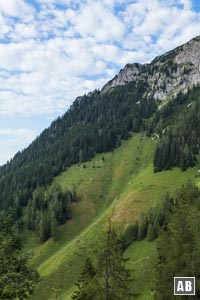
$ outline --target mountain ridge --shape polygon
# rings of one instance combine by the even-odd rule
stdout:
[[[200,82],[200,74],[199,70],[200,66],[200,36],[197,36],[188,42],[153,59],[150,63],[144,64],[135,63],[126,65],[116,76],[103,86],[101,92],[107,92],[117,86],[126,84],[129,82],[134,81],[138,82],[139,80],[147,81],[148,88],[147,93],[148,97],[152,97],[156,100],[165,100],[169,94],[174,95],[181,89],[185,91],[194,85]],[[171,80],[168,79],[172,76]]]

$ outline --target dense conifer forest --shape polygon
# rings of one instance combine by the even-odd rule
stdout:
[[[199,87],[191,89],[187,94],[179,93],[176,99],[168,104],[166,104],[162,110],[156,112],[156,118],[159,120],[156,126],[160,140],[156,149],[154,157],[154,167],[156,172],[172,168],[176,166],[180,167],[183,171],[190,167],[194,166],[196,161],[196,155],[200,153],[200,127],[199,123],[200,117],[200,104]],[[168,121],[168,126],[162,124]]]
[[[112,151],[115,147],[119,146],[122,139],[127,139],[130,131],[140,131],[144,119],[149,118],[155,112],[157,104],[154,100],[147,99],[143,96],[145,89],[145,84],[136,84],[132,82],[125,86],[116,88],[111,92],[103,94],[97,91],[87,96],[77,98],[71,107],[62,118],[59,118],[47,129],[25,150],[16,154],[14,158],[7,164],[0,168],[0,195],[1,193],[0,205],[1,209],[11,209],[17,220],[19,213],[23,206],[27,206],[28,202],[33,196],[33,192],[38,186],[45,187],[50,184],[53,178],[72,164],[84,162],[90,159],[97,153]]]

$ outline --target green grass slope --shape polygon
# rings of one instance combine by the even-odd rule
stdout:
[[[59,227],[56,241],[51,239],[39,246],[34,238],[29,240],[29,249],[31,246],[33,257],[33,264],[38,270],[41,276],[41,280],[32,299],[37,300],[51,300],[49,299],[69,300],[76,280],[86,256],[95,257],[98,247],[101,232],[106,227],[108,218],[111,217],[119,233],[130,223],[136,220],[139,220],[141,212],[147,212],[149,208],[159,204],[161,198],[168,191],[172,194],[184,183],[190,178],[194,180],[197,173],[197,168],[193,168],[183,172],[176,168],[172,170],[159,173],[153,173],[153,153],[156,145],[156,141],[140,134],[136,134],[128,140],[123,142],[121,146],[111,153],[102,154],[94,157],[91,161],[84,164],[74,165],[55,179],[53,184],[60,183],[64,189],[70,188],[71,189],[75,188],[79,197],[79,201],[72,204],[72,219],[64,225]],[[156,257],[156,251],[155,242],[149,242],[145,240],[133,244],[126,250],[126,256],[130,258],[128,263],[130,268],[134,270],[135,282],[133,283],[135,292],[139,294],[139,300],[152,299],[153,295],[152,291],[154,278],[153,267]],[[196,180],[199,185],[198,177]]]

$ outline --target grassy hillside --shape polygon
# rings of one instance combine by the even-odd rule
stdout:
[[[58,233],[56,241],[51,239],[40,246],[34,238],[29,238],[29,243],[28,247],[33,249],[33,264],[38,270],[41,276],[41,281],[32,299],[37,300],[51,299],[68,300],[73,290],[76,279],[80,271],[84,259],[88,256],[94,256],[97,250],[101,232],[106,225],[110,215],[118,231],[121,232],[127,225],[135,220],[139,220],[141,212],[147,212],[149,208],[159,204],[159,201],[166,192],[174,193],[180,186],[190,178],[199,184],[198,178],[194,179],[197,173],[197,168],[193,168],[183,172],[176,168],[171,171],[167,171],[159,173],[153,173],[153,157],[156,141],[140,134],[135,134],[132,138],[123,142],[121,146],[112,152],[95,156],[91,161],[84,164],[74,165],[55,179],[53,184],[60,183],[64,189],[70,188],[71,189],[75,188],[79,197],[79,202],[73,203],[72,212],[72,219],[64,225],[59,227]],[[131,245],[126,252],[126,256],[130,258],[128,263],[130,268],[134,270],[135,281],[134,285],[136,293],[140,294],[139,299],[152,299],[153,278],[154,277],[152,265],[156,258],[155,242],[149,242],[145,240]]]

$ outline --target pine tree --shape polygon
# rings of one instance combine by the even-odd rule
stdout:
[[[125,266],[127,260],[123,258],[122,243],[118,238],[114,229],[112,227],[110,219],[109,221],[109,225],[103,241],[101,253],[98,259],[97,274],[97,289],[96,300],[111,300],[115,299],[122,300],[131,299],[130,282],[131,279],[129,270]]]
[[[57,229],[58,224],[56,218],[55,213],[54,211],[50,211],[50,236],[54,238],[55,239],[56,239]]]
[[[3,300],[13,299],[24,300],[28,298],[33,291],[35,282],[37,279],[37,274],[29,268],[27,258],[22,252],[22,244],[20,239],[14,232],[12,227],[13,223],[11,217],[4,217],[0,216],[0,299]]]
[[[91,261],[90,258],[87,258],[81,274],[79,278],[76,283],[77,289],[73,294],[72,296],[72,300],[95,300],[94,293],[94,286],[93,288],[94,282],[94,277],[96,273]]]
[[[138,222],[136,222],[134,223],[129,225],[125,230],[121,237],[122,245],[123,243],[123,248],[124,250],[131,244],[135,241],[137,240],[138,236]]]
[[[50,224],[49,215],[47,211],[43,212],[41,212],[39,226],[39,238],[41,242],[45,242],[50,236]]]
[[[97,265],[95,270],[89,258],[87,259],[80,277],[77,282],[77,289],[72,296],[72,300],[129,300],[133,299],[133,295],[130,286],[132,285],[131,280],[131,276],[130,271],[126,268],[126,264],[127,260],[123,256],[122,243],[118,238],[115,231],[112,227],[110,220],[108,229],[104,235],[97,259]]]
[[[139,225],[138,236],[138,240],[142,240],[146,237],[147,233],[148,225],[148,220],[145,214],[143,213],[142,212],[140,221]]]
[[[155,295],[155,300],[169,300],[174,299],[173,292],[173,277],[196,276],[196,296],[193,296],[193,299],[199,299],[200,293],[200,273],[199,269],[200,257],[200,242],[199,244],[200,236],[199,232],[200,226],[200,213],[199,192],[196,187],[189,183],[186,187],[183,187],[176,198],[176,204],[170,217],[168,225],[165,226],[158,240],[157,246],[158,256],[158,262],[156,268],[156,273],[157,281]],[[191,299],[190,297],[184,296],[179,296],[180,299]]]

